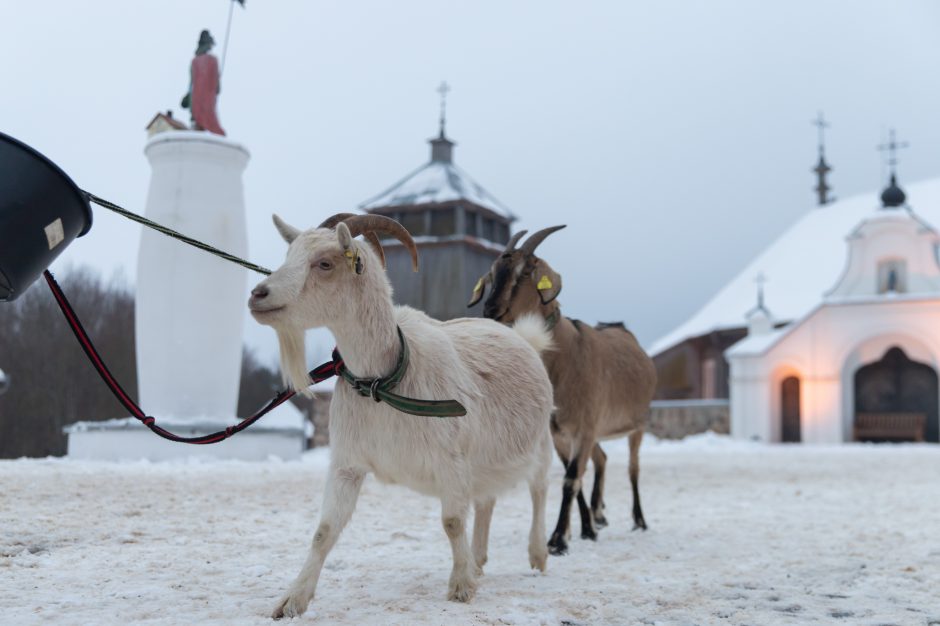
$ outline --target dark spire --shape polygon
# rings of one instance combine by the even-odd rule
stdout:
[[[446,125],[446,96],[450,89],[446,82],[441,83],[437,90],[441,97],[440,129],[438,137],[429,141],[432,147],[431,154],[431,162],[438,162],[451,163],[454,143],[446,137],[445,129]]]
[[[894,128],[889,130],[889,141],[878,146],[878,150],[887,153],[887,162],[890,172],[890,182],[888,187],[882,192],[881,197],[883,208],[890,208],[903,206],[906,200],[906,195],[902,189],[897,185],[896,167],[898,162],[897,155],[897,150],[908,147],[908,142],[897,142]]]
[[[819,160],[815,168],[811,170],[817,174],[817,185],[814,190],[816,191],[818,198],[818,204],[821,206],[827,204],[832,201],[828,194],[831,189],[826,180],[826,176],[832,169],[826,162],[824,156],[824,129],[830,126],[824,119],[823,113],[819,112],[817,119],[811,122],[818,128],[818,142]]]

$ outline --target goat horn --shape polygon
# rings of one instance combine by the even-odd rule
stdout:
[[[527,255],[532,255],[537,247],[550,235],[555,232],[566,227],[566,225],[558,225],[560,226],[549,227],[536,232],[527,239],[520,249]]]
[[[519,241],[528,231],[526,230],[522,230],[517,232],[511,237],[506,246],[503,252],[505,254],[513,251],[516,245]]]
[[[383,269],[386,267],[386,261],[384,251],[377,235],[373,231],[368,231],[363,234],[380,258]],[[339,222],[343,222],[352,217],[356,217],[356,214],[350,213],[337,213],[320,224],[319,228],[334,228]]]
[[[416,245],[409,232],[398,222],[385,216],[374,214],[342,216],[347,214],[339,214],[323,222],[326,224],[335,219],[335,223],[342,222],[348,227],[353,237],[367,233],[375,235],[376,233],[389,235],[397,239],[409,250],[412,261],[413,271],[418,272],[418,253]]]

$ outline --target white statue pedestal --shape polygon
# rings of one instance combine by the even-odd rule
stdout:
[[[209,433],[234,423],[240,381],[248,270],[145,227],[140,244],[136,293],[136,343],[140,407],[172,431]],[[145,214],[151,220],[244,259],[247,255],[246,217],[241,177],[250,157],[245,147],[224,137],[200,131],[171,131],[156,133],[148,142],[144,151],[153,168]],[[235,440],[255,441],[245,448],[232,440],[209,446],[192,446],[164,441],[144,428],[118,420],[97,424],[88,423],[69,429],[69,456],[88,458],[163,458],[201,454],[239,458],[266,458],[270,453],[283,457],[282,445],[261,434],[264,417],[258,424],[236,435]],[[295,457],[302,451],[301,423],[290,429],[296,441]]]

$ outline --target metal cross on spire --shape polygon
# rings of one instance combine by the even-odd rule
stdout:
[[[877,146],[878,151],[887,152],[887,163],[890,169],[891,176],[896,175],[896,166],[898,162],[897,155],[897,150],[906,148],[910,145],[905,141],[897,141],[896,136],[895,129],[889,129],[889,142]]]
[[[755,278],[754,282],[758,285],[758,298],[757,309],[766,311],[764,303],[764,285],[768,280],[763,272],[759,272]]]
[[[810,122],[818,128],[818,141],[820,156],[822,156],[824,152],[824,130],[830,126],[829,122],[826,122],[822,111],[819,111],[816,119]]]
[[[441,100],[440,127],[440,137],[445,138],[446,112],[446,97],[451,89],[446,81],[442,81],[436,91],[440,94]]]

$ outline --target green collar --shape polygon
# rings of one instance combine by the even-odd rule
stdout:
[[[544,318],[546,323],[546,329],[549,333],[552,331],[560,319],[559,310],[556,308],[554,311]]]
[[[454,417],[466,415],[466,409],[456,400],[422,400],[404,397],[391,392],[403,378],[408,366],[410,355],[408,345],[399,326],[397,331],[400,342],[400,352],[396,366],[392,373],[385,377],[368,379],[357,377],[347,369],[338,351],[334,351],[335,372],[343,378],[363,397],[370,397],[377,402],[383,401],[401,412],[419,416],[442,417]]]

